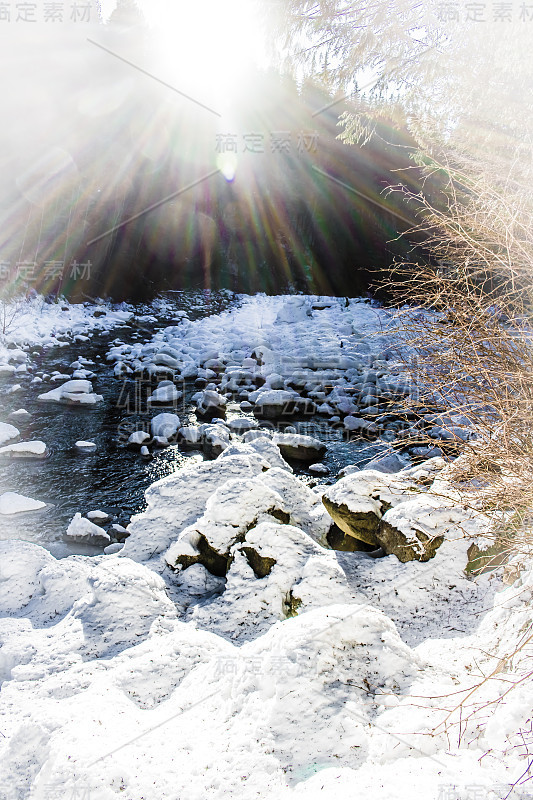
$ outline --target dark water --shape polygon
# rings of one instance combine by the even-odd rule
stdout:
[[[63,535],[75,513],[98,509],[113,515],[113,521],[126,525],[132,515],[145,509],[144,492],[153,482],[203,458],[198,451],[185,450],[175,445],[155,451],[153,459],[147,460],[125,446],[129,433],[136,429],[149,430],[149,419],[162,411],[175,411],[183,424],[197,424],[190,397],[197,389],[192,381],[185,385],[185,397],[176,409],[159,408],[150,410],[131,404],[139,390],[133,379],[113,376],[113,365],[105,360],[110,344],[118,339],[125,343],[148,340],[156,330],[176,322],[175,312],[183,310],[193,319],[219,312],[238,302],[238,298],[225,294],[172,293],[156,320],[142,320],[94,336],[87,342],[73,342],[69,347],[33,350],[30,363],[33,373],[16,377],[23,389],[15,394],[5,394],[14,382],[12,376],[0,382],[1,420],[7,421],[10,412],[23,407],[32,414],[28,422],[13,420],[24,441],[39,439],[47,443],[49,454],[45,459],[0,459],[0,493],[14,491],[49,504],[41,511],[0,517],[0,539],[17,538],[42,544],[58,557],[74,552],[91,554],[100,551],[82,545],[74,546],[63,543]],[[92,381],[94,391],[105,399],[94,407],[84,408],[40,403],[36,396],[61,383],[29,385],[35,372],[72,374],[71,364],[81,356],[96,363],[86,366],[97,375]],[[341,433],[324,421],[317,419],[295,424],[299,432],[315,436],[328,444],[328,453],[322,460],[329,470],[328,475],[315,478],[303,467],[294,464],[295,471],[307,482],[332,481],[342,467],[350,463],[364,464],[375,455],[380,447],[362,441],[346,442]],[[74,445],[79,439],[96,443],[96,451],[86,454],[80,453]],[[229,403],[227,417],[243,416],[237,403]],[[154,310],[136,307],[137,318]]]

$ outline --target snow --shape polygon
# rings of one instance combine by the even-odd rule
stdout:
[[[7,492],[0,495],[0,515],[9,515],[38,510],[44,508],[47,504],[27,497],[14,492]]]
[[[0,542],[0,679],[1,683],[0,792],[14,798],[76,797],[189,800],[335,798],[490,800],[502,800],[529,763],[523,747],[533,705],[530,675],[533,592],[533,564],[528,556],[513,565],[513,584],[504,586],[499,571],[474,578],[465,574],[469,545],[483,534],[490,520],[463,509],[446,478],[446,463],[439,458],[389,474],[382,469],[399,467],[388,451],[373,468],[355,471],[330,486],[311,488],[294,475],[271,435],[237,423],[182,426],[175,414],[152,419],[151,434],[167,436],[167,422],[179,439],[223,449],[216,460],[188,466],[154,484],[146,491],[146,509],[133,517],[126,530],[110,529],[125,536],[125,543],[112,544],[101,513],[76,514],[66,535],[106,545],[102,556],[55,559],[43,548],[24,542]],[[374,396],[362,387],[383,385],[380,361],[395,334],[392,315],[363,303],[325,298],[243,298],[240,308],[191,323],[188,319],[155,334],[151,343],[112,346],[109,360],[133,370],[135,362],[163,366],[177,362],[180,374],[211,380],[220,370],[255,403],[272,392],[285,392],[291,402],[304,387],[319,404],[328,386],[327,405],[351,424],[348,404],[362,405],[360,395],[344,393],[348,384],[359,385],[366,404]],[[442,535],[443,543],[428,563],[330,550],[326,544],[332,521],[322,501],[323,494],[357,513],[369,510],[416,544],[416,531]],[[532,798],[529,783],[515,787],[512,798]],[[399,368],[387,384],[405,385]],[[248,375],[266,380],[261,392]]]
[[[42,297],[36,297],[28,300],[6,305],[6,317],[13,317],[12,322],[3,336],[3,341],[0,345],[0,363],[8,364],[11,360],[17,363],[25,363],[28,354],[21,347],[39,346],[52,347],[66,343],[59,337],[69,336],[77,332],[93,333],[97,331],[109,330],[132,319],[133,315],[132,311],[113,310],[108,306],[104,306],[107,311],[106,316],[94,316],[94,313],[102,309],[101,304],[71,304],[62,299],[55,303],[46,303]],[[19,349],[7,349],[7,345],[18,344]]]

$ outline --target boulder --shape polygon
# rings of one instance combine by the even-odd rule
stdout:
[[[418,561],[425,562],[433,558],[444,541],[447,528],[458,521],[457,511],[443,498],[424,492],[420,497],[400,503],[386,512],[381,521],[377,536],[380,545],[386,553],[395,555],[401,562]]]
[[[323,443],[316,439],[310,436],[288,433],[283,434],[275,434],[272,440],[279,448],[284,458],[302,461],[315,461],[320,458],[326,453],[327,447]]]
[[[182,392],[177,389],[171,381],[162,381],[148,399],[148,403],[152,405],[168,405],[177,402],[182,396]]]
[[[316,404],[311,400],[301,397],[295,393],[285,390],[266,390],[250,396],[251,399],[255,399],[254,415],[264,419],[278,419],[289,416],[298,415],[310,415],[316,413]]]
[[[19,436],[20,432],[16,427],[7,423],[0,422],[0,445],[3,445],[7,442]]]
[[[197,407],[197,412],[200,416],[207,417],[219,417],[225,415],[226,405],[226,398],[214,390],[206,389],[206,390],[195,395]]]
[[[105,547],[111,543],[111,539],[104,529],[87,519],[82,518],[81,513],[76,513],[69,525],[64,537],[66,541],[75,541],[81,543]]]
[[[152,419],[150,424],[151,428],[152,437],[162,437],[168,440],[175,436],[180,427],[180,420],[177,415],[170,413],[160,413]]]
[[[322,502],[335,523],[344,533],[375,547],[380,547],[379,532],[382,517],[391,507],[404,499],[404,493],[414,484],[409,478],[386,474],[373,470],[364,470],[350,474],[343,478],[325,491],[322,498]]]
[[[38,396],[38,400],[42,402],[54,402],[63,404],[76,405],[91,406],[103,401],[103,396],[94,394],[90,381],[86,380],[70,380],[59,387],[51,391]]]

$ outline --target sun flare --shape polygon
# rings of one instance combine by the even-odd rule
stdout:
[[[199,102],[215,104],[220,113],[224,113],[236,103],[249,77],[250,69],[259,64],[264,56],[264,49],[256,4],[251,0],[208,0],[196,5],[187,0],[151,0],[149,7],[143,8],[143,12],[152,31],[158,52],[159,63],[166,77],[175,82],[180,90],[194,96]]]

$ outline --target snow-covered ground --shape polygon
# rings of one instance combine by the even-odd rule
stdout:
[[[48,303],[39,296],[27,300],[0,306],[0,367],[17,363],[17,358],[13,354],[13,347],[17,346],[27,350],[31,346],[51,347],[64,345],[73,338],[83,343],[84,337],[96,331],[108,330],[131,319],[134,314],[129,310],[112,310],[107,304],[73,304],[63,301]],[[26,360],[21,358],[20,363]]]
[[[253,430],[220,437],[220,456],[159,480],[147,492],[147,509],[132,519],[124,546],[92,558],[74,556],[58,561],[42,548],[26,542],[0,542],[0,799],[56,797],[141,800],[227,798],[375,798],[379,800],[503,800],[517,780],[511,798],[533,798],[527,776],[533,694],[530,678],[533,564],[519,564],[504,584],[501,573],[466,576],[467,550],[487,522],[464,510],[446,479],[446,464],[440,457],[394,474],[354,471],[325,492],[333,503],[386,522],[423,558],[423,532],[444,539],[433,559],[403,563],[394,555],[374,559],[364,552],[339,552],[325,546],[332,521],[322,500],[325,486],[308,487],[293,474],[274,439]],[[405,377],[395,366],[389,349],[395,342],[394,320],[387,312],[344,300],[244,297],[239,309],[193,322],[186,320],[137,345],[115,344],[109,354],[121,370],[169,366],[181,376],[205,378],[204,394],[232,385],[251,408],[276,407],[277,392],[288,392],[291,403],[312,398],[329,406],[325,419],[368,419],[391,386],[405,390]],[[360,384],[357,396],[344,388]]]

